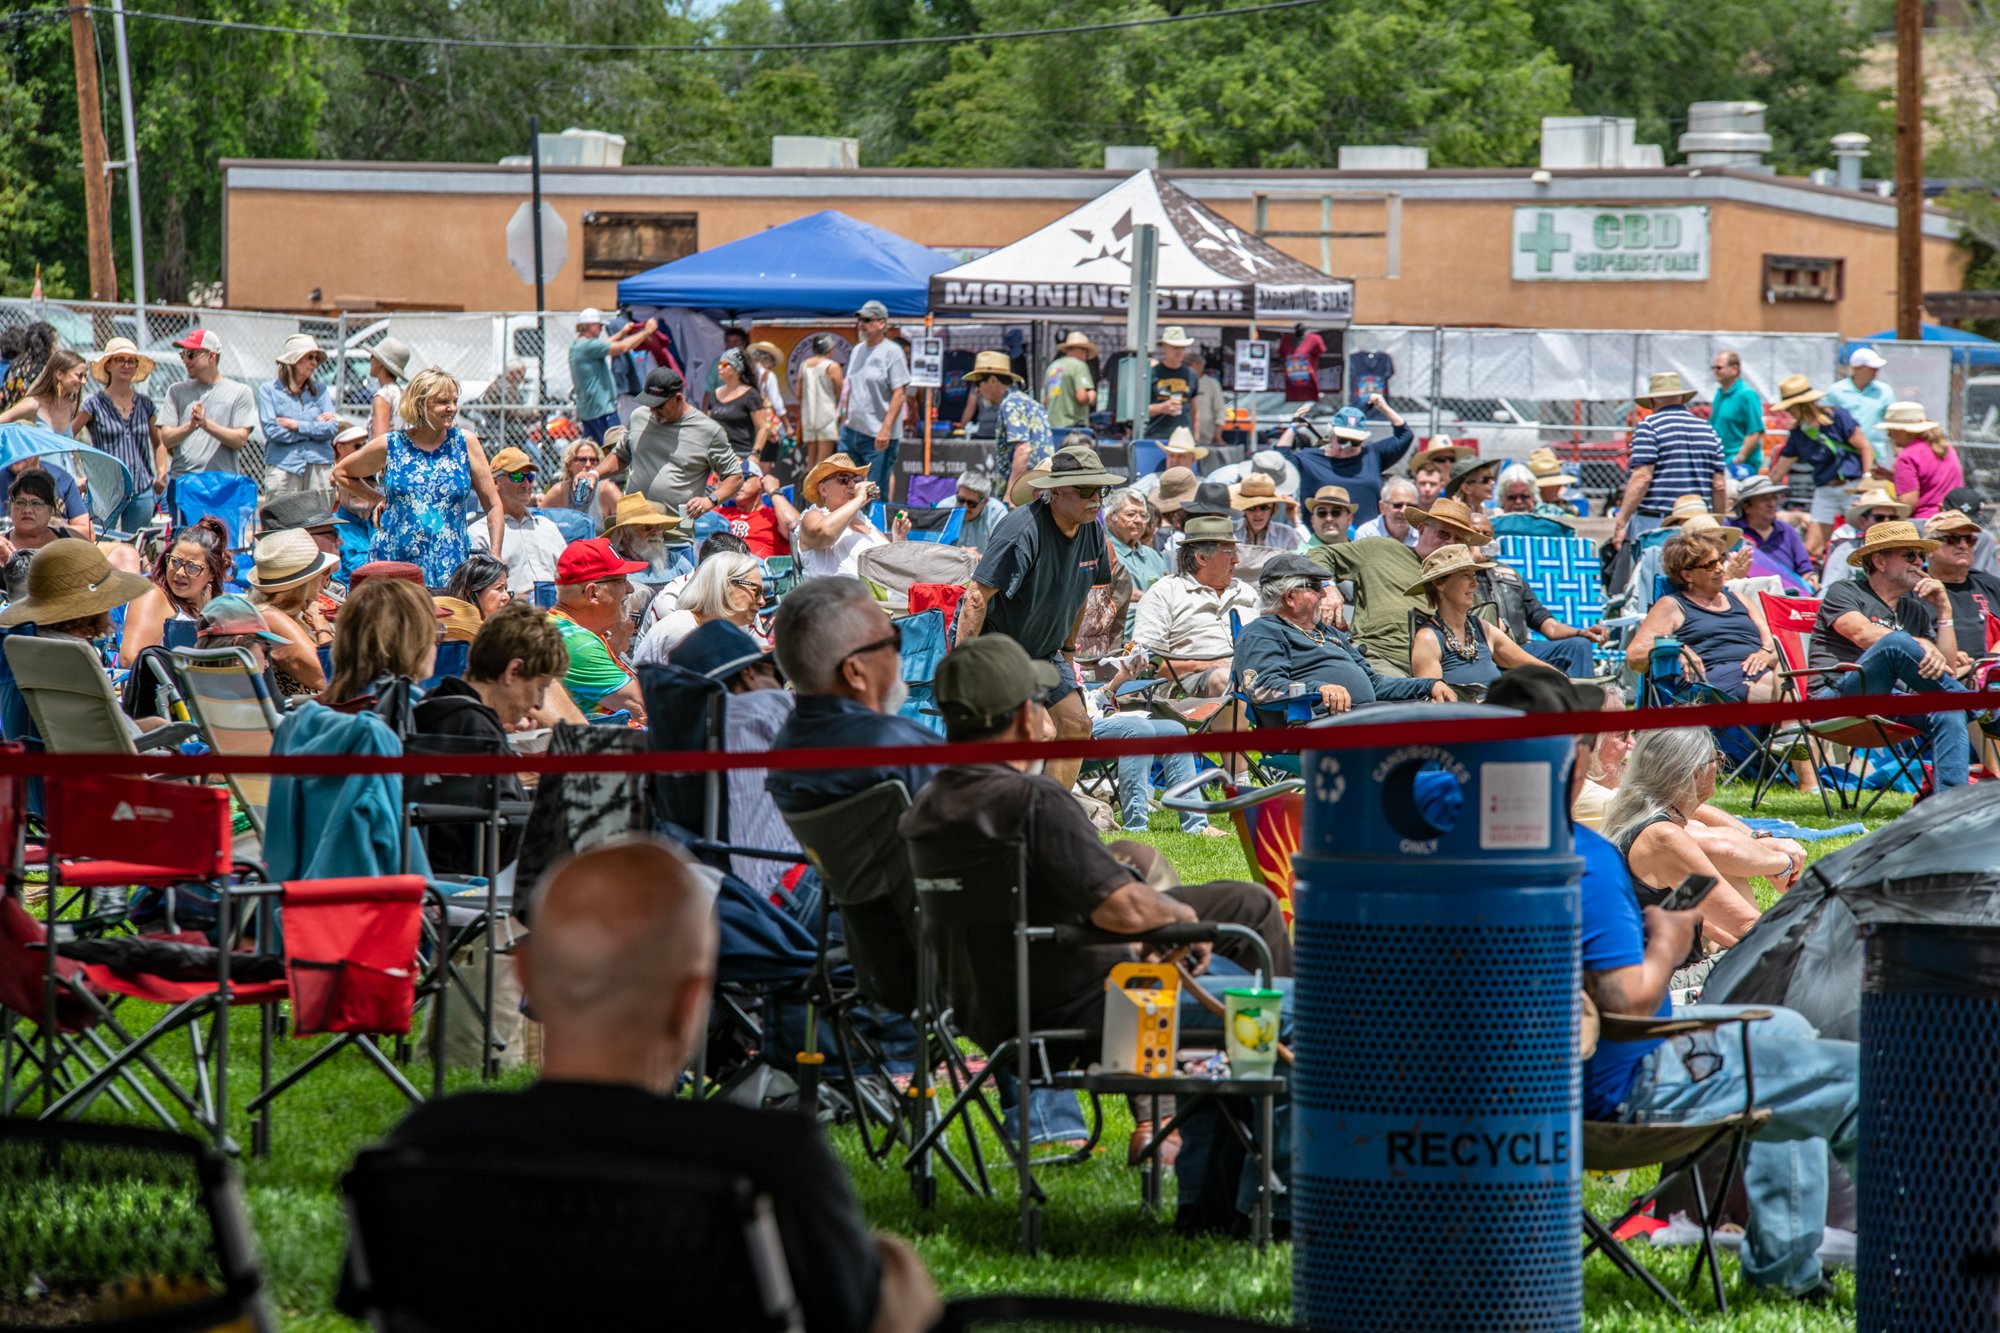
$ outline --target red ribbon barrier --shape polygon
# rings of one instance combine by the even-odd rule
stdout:
[[[1629,729],[1639,731],[1689,726],[1720,728],[1878,716],[1900,719],[1934,712],[2000,710],[2000,692],[1918,693],[1756,704],[1710,704],[1613,712],[1512,715],[1367,723],[1365,710],[1332,727],[1320,724],[1130,739],[791,749],[744,753],[689,751],[604,755],[236,756],[192,755],[34,754],[6,760],[5,769],[23,776],[50,778],[97,775],[189,776],[239,774],[302,776],[616,772],[695,773],[741,769],[807,769],[917,766],[1066,758],[1103,759],[1185,753],[1282,753],[1414,745],[1446,746]]]

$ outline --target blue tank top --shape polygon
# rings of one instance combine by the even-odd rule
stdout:
[[[1755,623],[1742,602],[1725,588],[1727,611],[1719,612],[1703,609],[1678,590],[1670,594],[1683,611],[1684,621],[1677,633],[1679,641],[1692,648],[1711,671],[1721,664],[1738,664],[1762,648],[1762,640]]]
[[[1476,614],[1467,620],[1467,636],[1474,655],[1469,659],[1453,648],[1441,620],[1435,616],[1424,616],[1421,622],[1431,628],[1439,639],[1442,680],[1451,685],[1490,685],[1501,673],[1493,659],[1483,623]]]

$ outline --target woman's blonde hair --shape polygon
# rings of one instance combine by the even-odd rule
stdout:
[[[600,462],[607,452],[597,441],[588,436],[583,436],[574,441],[564,450],[561,461],[561,470],[566,474],[577,453],[586,445],[596,448],[600,456]]]
[[[322,697],[325,702],[340,703],[362,695],[375,680],[385,675],[419,678],[428,653],[434,651],[439,633],[433,600],[418,586],[401,578],[368,579],[347,598],[336,620],[332,648],[333,670]]]
[[[1942,426],[1937,426],[1923,433],[1921,438],[1929,444],[1936,458],[1942,460],[1950,453],[1950,446]]]
[[[431,403],[447,393],[455,397],[459,394],[459,384],[455,377],[438,367],[428,367],[412,377],[399,400],[398,413],[407,425],[433,429],[429,414]]]
[[[678,600],[678,608],[692,612],[701,621],[728,618],[731,608],[728,600],[733,580],[751,578],[762,581],[761,567],[755,557],[737,552],[719,552],[710,556],[699,564]]]
[[[1823,401],[1816,400],[1797,405],[1790,410],[1795,419],[1802,426],[1806,425],[1823,426],[1830,424],[1832,417],[1831,411]]]

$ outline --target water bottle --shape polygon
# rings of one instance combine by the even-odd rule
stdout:
[[[595,488],[595,482],[589,476],[579,476],[572,488],[572,504],[574,508],[581,509],[586,508]]]

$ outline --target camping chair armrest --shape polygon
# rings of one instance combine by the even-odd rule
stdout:
[[[143,754],[161,750],[175,750],[185,741],[201,737],[200,729],[193,722],[174,722],[140,735],[133,742],[136,751]]]
[[[501,800],[495,808],[499,816],[504,822],[524,824],[532,814],[533,801],[526,801]]]
[[[1251,788],[1230,797],[1211,802],[1199,797],[1200,788],[1212,781],[1229,781],[1228,775],[1218,768],[1210,766],[1188,781],[1165,791],[1161,797],[1162,808],[1213,815],[1229,815],[1280,796],[1304,790],[1305,783],[1299,779],[1288,779],[1268,786]]]
[[[415,826],[467,823],[484,823],[495,815],[488,807],[428,802],[408,802],[407,807],[410,825]]]
[[[1760,1021],[1772,1017],[1772,1011],[1767,1009],[1748,1009],[1737,1014],[1725,1016],[1693,1017],[1667,1016],[1646,1017],[1614,1014],[1600,1012],[1599,1019],[1601,1040],[1626,1042],[1657,1039],[1719,1029],[1730,1024]]]
[[[1047,939],[1072,947],[1112,944],[1144,944],[1156,947],[1179,946],[1200,943],[1213,943],[1224,935],[1248,940],[1261,958],[1261,975],[1266,981],[1275,975],[1269,947],[1260,934],[1247,926],[1231,923],[1195,921],[1173,923],[1135,934],[1123,934],[1086,926],[1065,925],[1041,928],[1029,928],[1026,933],[1030,940]]]
[[[1801,668],[1796,670],[1780,669],[1776,674],[1782,679],[1800,679],[1822,675],[1857,672],[1861,669],[1855,664],[1838,664],[1828,668]]]
[[[691,852],[717,852],[729,855],[739,855],[757,859],[797,864],[809,864],[804,852],[740,845],[695,837],[687,840],[685,845]]]

